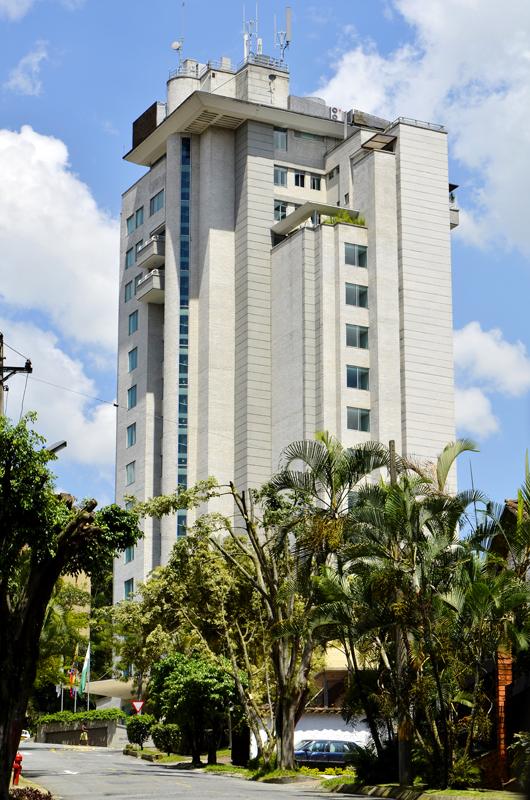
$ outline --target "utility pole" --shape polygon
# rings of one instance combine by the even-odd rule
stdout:
[[[31,374],[33,370],[31,362],[28,358],[23,367],[5,365],[4,346],[4,340],[3,333],[0,331],[0,417],[4,415],[4,393],[8,391],[7,382],[10,377],[17,373],[22,373]]]
[[[402,705],[402,699],[398,697],[398,755],[399,783],[401,787],[411,785],[411,758],[410,725],[406,711]],[[403,639],[403,632],[398,624],[396,624],[395,636],[397,677],[398,690],[400,694],[403,681],[403,675],[407,660],[405,647]],[[397,482],[397,474],[395,440],[389,440],[389,474],[391,486],[395,486]],[[398,589],[398,600],[402,594]]]

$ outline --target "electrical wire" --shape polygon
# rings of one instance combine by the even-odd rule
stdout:
[[[21,402],[21,406],[19,418],[19,423],[21,419],[23,412],[24,404],[26,393],[28,382],[29,375],[30,374],[26,373],[26,379]]]
[[[39,382],[57,389],[60,389],[86,398],[94,401],[99,404],[103,404],[110,405],[117,409],[120,409],[125,411],[130,410],[125,406],[121,405],[116,402],[107,400],[61,385],[31,375],[29,376],[30,380]],[[153,418],[170,423],[174,424],[180,427],[180,423],[176,420],[164,417],[163,415],[153,414]]]
[[[21,353],[16,349],[5,342],[5,339],[4,341],[4,346],[11,350],[26,360],[30,360],[26,356]]]

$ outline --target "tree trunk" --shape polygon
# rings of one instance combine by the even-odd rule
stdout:
[[[1,769],[0,800],[7,800],[9,793],[9,785],[12,766],[19,744],[21,732],[24,726],[26,709],[30,692],[34,682],[35,670],[28,666],[28,662],[24,663],[24,656],[31,658],[28,648],[20,649],[14,646],[14,642],[9,643],[3,636],[0,640],[0,761]]]
[[[295,768],[294,755],[294,736],[296,709],[298,704],[296,699],[284,696],[278,708],[277,721],[278,747],[278,768],[283,769],[292,770]]]
[[[383,748],[380,737],[378,728],[373,715],[362,681],[352,640],[349,638],[349,644],[351,662],[353,669],[354,678],[361,703],[364,709],[370,731],[376,750],[378,757],[382,758],[383,752]]]

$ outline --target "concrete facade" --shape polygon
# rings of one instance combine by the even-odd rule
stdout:
[[[446,133],[441,127],[404,120],[374,125],[337,120],[321,100],[289,97],[289,74],[284,64],[260,55],[234,69],[227,59],[204,65],[188,59],[168,81],[166,115],[161,119],[159,103],[154,125],[143,115],[135,124],[134,146],[125,159],[146,166],[146,174],[123,195],[121,243],[116,497],[121,504],[129,494],[141,499],[214,475],[222,483],[233,479],[241,489],[260,485],[277,469],[281,451],[291,441],[327,429],[348,446],[367,440],[395,440],[398,452],[432,458],[454,437],[450,232],[456,212],[449,213]],[[193,515],[144,522],[145,539],[115,562],[114,602],[135,590],[157,564],[166,563],[177,536],[183,534]],[[232,507],[215,502],[215,509],[231,515]]]

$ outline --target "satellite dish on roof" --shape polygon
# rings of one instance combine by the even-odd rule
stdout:
[[[173,41],[171,45],[171,48],[176,51],[180,51],[182,49],[183,43],[182,41],[178,40],[174,41]]]

